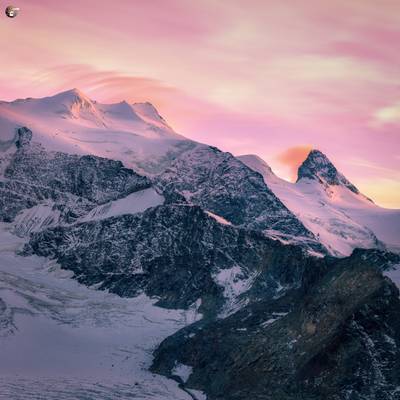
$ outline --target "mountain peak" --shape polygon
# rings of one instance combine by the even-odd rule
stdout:
[[[253,170],[261,174],[267,182],[270,178],[276,178],[276,177],[270,166],[260,157],[254,154],[244,154],[246,155],[242,155],[235,157],[237,158],[246,165]]]
[[[74,119],[78,119],[82,118],[86,120],[90,120],[97,125],[104,126],[105,124],[101,115],[97,109],[94,102],[85,94],[81,90],[74,88],[43,99],[39,99],[39,102],[43,105],[45,105],[48,110],[52,110],[57,114]]]
[[[305,160],[300,166],[298,170],[298,175],[297,182],[304,179],[316,180],[325,186],[338,185],[347,187],[348,189],[357,194],[359,193],[358,189],[354,185],[350,183],[344,175],[340,173],[326,155],[317,149],[312,149]]]
[[[83,98],[87,98],[87,97],[80,89],[76,88],[72,88],[72,89],[62,92],[59,94],[65,93],[63,94],[68,94]]]
[[[162,125],[163,126],[169,127],[167,123],[163,117],[161,116],[156,108],[152,103],[148,102],[141,102],[137,103],[134,103],[132,106],[135,112],[139,114],[141,118],[147,121],[150,121],[158,123]]]
[[[83,103],[92,104],[92,102],[90,98],[80,90],[76,88],[74,88],[69,90],[61,92],[53,96],[48,97],[47,99],[52,99],[59,102],[68,103],[78,103],[85,104]]]

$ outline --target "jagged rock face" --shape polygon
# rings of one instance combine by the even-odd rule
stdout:
[[[99,204],[107,202],[127,195],[133,192],[147,188],[151,186],[149,180],[124,167],[121,162],[93,156],[86,156],[70,155],[58,152],[54,153],[46,152],[40,145],[30,146],[25,135],[32,135],[28,130],[18,141],[20,147],[11,161],[5,172],[6,178],[22,182],[48,187],[61,192],[67,192]]]
[[[24,127],[17,129],[16,147],[19,149],[21,148],[29,145],[32,139],[32,133],[28,128]]]
[[[0,181],[0,220],[6,222],[12,222],[21,211],[31,208],[45,202],[50,198],[53,203],[54,211],[61,211],[63,222],[71,222],[90,211],[96,204],[76,196],[66,193],[60,192],[49,187],[43,187],[39,185],[35,185],[13,180],[8,180],[4,181]]]
[[[317,180],[324,185],[343,185],[353,192],[357,194],[359,193],[358,189],[343,176],[323,153],[317,150],[312,150],[306,159],[299,168],[297,181],[305,178],[313,180]]]
[[[198,146],[193,150],[185,153],[176,159],[174,163],[163,173],[157,178],[157,185],[164,191],[174,190],[183,195],[189,203],[195,204],[220,216],[235,225],[249,229],[260,230],[271,236],[298,242],[304,242],[321,250],[321,246],[316,243],[314,236],[283,204],[266,185],[261,175],[247,167],[229,153],[224,153],[215,148],[207,146]]]
[[[47,257],[56,261],[65,269],[71,270],[80,282],[124,296],[135,296],[143,292],[158,299],[158,305],[173,308],[189,308],[195,303],[205,318],[164,341],[155,354],[154,371],[173,378],[175,366],[182,364],[192,367],[193,372],[185,384],[190,388],[205,390],[211,400],[271,399],[396,400],[395,390],[400,386],[400,307],[399,292],[379,271],[399,262],[399,257],[378,251],[355,251],[351,257],[339,260],[332,257],[316,258],[307,255],[301,246],[285,245],[267,235],[321,250],[314,237],[280,201],[263,181],[262,176],[248,168],[231,155],[210,147],[192,143],[177,153],[167,153],[165,163],[175,162],[155,180],[166,200],[164,204],[139,213],[90,220],[93,207],[119,199],[151,186],[150,181],[127,169],[119,162],[92,156],[80,156],[45,151],[40,145],[33,143],[30,129],[20,128],[14,140],[16,150],[0,163],[0,221],[15,221],[27,217],[27,211],[40,213],[46,220],[38,232],[22,227],[23,234],[33,232],[22,254]],[[320,152],[312,152],[301,168],[300,178],[318,179],[325,185],[350,185]],[[0,298],[0,333],[13,331],[12,311]]]
[[[275,296],[279,290],[300,285],[305,267],[312,258],[306,256],[299,248],[283,245],[256,232],[248,232],[221,224],[195,206],[168,205],[149,209],[141,214],[125,215],[104,220],[78,224],[74,226],[53,228],[34,234],[25,250],[25,254],[35,254],[56,259],[63,268],[74,271],[76,279],[88,285],[97,285],[123,296],[134,296],[143,291],[150,296],[157,296],[160,300],[159,304],[167,307],[186,308],[201,298],[203,312],[213,315],[217,312],[231,313],[251,298],[266,298]]]
[[[96,205],[124,197],[131,193],[150,187],[151,183],[148,179],[137,174],[131,170],[124,168],[121,162],[93,156],[81,156],[62,153],[45,151],[39,144],[31,143],[32,133],[27,127],[18,129],[16,142],[17,150],[9,160],[4,172],[4,178],[0,183],[0,220],[11,222],[21,210],[35,206],[46,200],[51,200],[55,203],[54,207],[63,213],[65,221],[69,222],[86,213]]]
[[[156,352],[153,370],[171,377],[174,366],[182,364],[194,368],[186,384],[188,388],[204,389],[211,400],[283,399],[296,400],[300,398],[317,400],[330,399],[337,400],[348,399],[367,400],[371,399],[392,400],[400,382],[400,303],[398,289],[375,268],[364,262],[361,254],[357,252],[351,257],[334,263],[322,277],[304,288],[306,292],[292,291],[274,301],[254,303],[226,319],[207,323],[198,323],[165,340]]]

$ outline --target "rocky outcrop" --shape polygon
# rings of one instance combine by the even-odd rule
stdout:
[[[189,203],[198,205],[204,209],[222,217],[234,225],[248,229],[262,231],[271,237],[281,239],[287,242],[300,244],[318,251],[324,251],[323,247],[317,241],[314,236],[283,204],[273,193],[265,183],[262,176],[248,167],[229,153],[225,153],[215,148],[201,145],[181,155],[160,175],[156,181],[159,188],[166,192],[173,190],[181,194]]]
[[[97,285],[102,289],[107,289],[122,296],[134,296],[142,292],[159,298],[159,305],[175,308],[186,308],[201,298],[203,312],[210,315],[222,314],[227,315],[235,311],[252,299],[273,297],[289,288],[299,286],[303,277],[305,267],[315,259],[308,257],[299,247],[285,246],[276,241],[265,238],[261,233],[242,230],[220,223],[197,206],[179,205],[165,205],[147,210],[142,214],[127,215],[65,227],[52,228],[34,234],[25,250],[25,254],[34,254],[55,259],[63,268],[72,270],[79,281],[88,285]]]
[[[359,194],[359,190],[351,183],[347,179],[344,175],[340,173],[329,159],[323,153],[318,150],[312,150],[306,159],[301,165],[298,170],[298,176],[297,181],[307,178],[306,179],[316,180],[322,184],[327,186],[332,185],[341,185],[346,187],[354,193]]]
[[[357,252],[349,258],[334,262],[322,277],[301,290],[290,291],[279,299],[250,304],[239,312],[225,319],[208,323],[198,323],[165,340],[156,352],[153,370],[174,378],[174,366],[183,364],[191,368],[192,373],[186,383],[187,387],[205,390],[210,400],[279,399],[331,399],[335,400],[350,399],[368,400],[373,399],[389,400],[398,399],[400,356],[400,308],[399,291],[391,282],[382,276],[378,269],[364,260],[364,255]]]
[[[398,289],[380,272],[399,262],[398,257],[382,251],[355,250],[349,258],[313,257],[303,249],[325,251],[314,236],[272,192],[261,176],[231,155],[210,147],[191,143],[176,154],[168,153],[168,168],[154,180],[162,201],[155,208],[145,204],[138,212],[130,208],[131,194],[151,186],[150,180],[124,167],[121,162],[93,156],[85,156],[46,151],[41,145],[32,142],[32,132],[20,127],[15,138],[15,153],[7,152],[6,169],[1,163],[0,198],[0,220],[22,224],[19,233],[31,236],[20,254],[42,256],[56,261],[62,268],[72,271],[79,282],[123,296],[133,297],[143,293],[158,300],[158,305],[170,308],[197,308],[204,317],[165,340],[155,352],[153,371],[177,379],[183,388],[204,390],[210,400],[280,399],[337,400],[398,400],[400,392],[400,303]],[[344,185],[357,194],[352,186],[321,153],[313,151],[300,169],[299,179],[317,179],[325,185]],[[0,298],[0,332],[12,329],[12,311]],[[123,198],[124,206],[114,214],[106,214],[111,202]],[[89,211],[102,204],[108,204],[100,219]],[[29,220],[39,219],[38,229],[33,229]],[[183,378],[178,371],[186,371]]]
[[[82,156],[57,152],[51,153],[44,150],[40,145],[34,144],[30,145],[31,132],[21,127],[18,142],[18,149],[5,172],[5,178],[27,184],[51,188],[56,191],[69,193],[78,196],[95,203],[100,204],[123,197],[133,192],[147,188],[151,186],[149,180],[124,167],[121,162],[88,155]]]
[[[84,156],[74,155],[58,152],[48,152],[39,144],[31,142],[32,132],[26,128],[18,128],[16,143],[17,149],[8,162],[4,172],[4,177],[0,182],[0,221],[12,222],[19,212],[50,200],[54,203],[54,209],[60,212],[65,222],[72,222],[97,205],[124,197],[131,193],[150,187],[151,183],[148,179],[123,166],[121,162],[88,155]]]

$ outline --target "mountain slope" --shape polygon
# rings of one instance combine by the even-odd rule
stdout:
[[[11,147],[15,141],[15,134],[16,128],[27,127],[34,132],[36,141],[40,142],[46,150],[57,151],[73,154],[90,154],[122,161],[126,167],[131,167],[140,172],[150,175],[161,171],[169,162],[173,158],[183,150],[193,147],[194,143],[176,133],[169,127],[151,104],[147,103],[131,105],[125,102],[113,104],[102,104],[94,101],[77,89],[73,89],[53,96],[39,99],[22,99],[11,102],[0,102],[0,151],[4,151]]]
[[[94,285],[120,295],[131,297],[143,293],[159,299],[158,304],[173,308],[186,308],[199,301],[201,311],[209,315],[227,315],[238,309],[251,298],[272,297],[298,284],[302,278],[303,264],[312,259],[303,254],[300,248],[285,246],[256,232],[242,230],[219,222],[196,206],[174,204],[159,206],[134,215],[123,215],[106,219],[47,229],[32,235],[29,243],[24,250],[24,254],[34,254],[54,259],[64,268],[73,271],[77,280],[90,286]]]
[[[349,255],[354,248],[382,248],[382,242],[391,249],[400,246],[400,212],[396,210],[386,210],[377,206],[370,200],[359,192],[357,188],[346,179],[321,152],[313,151],[299,169],[299,176],[296,183],[291,183],[277,177],[266,163],[256,156],[249,155],[237,157],[253,169],[262,174],[266,183],[280,200],[303,222],[334,255]]]
[[[306,186],[313,183],[317,180],[324,188],[325,193],[332,205],[355,221],[365,226],[373,231],[377,237],[391,249],[396,250],[400,249],[400,210],[382,208],[374,204],[373,201],[365,196],[341,174],[334,168],[331,162],[320,152],[313,150],[299,169],[299,175],[297,183]],[[323,159],[320,170],[326,168],[334,173],[329,174],[332,180],[327,179],[323,180],[322,174],[312,168],[309,170],[310,160],[318,169],[318,162],[315,162],[315,154],[317,159]],[[303,172],[307,174],[307,168],[309,176],[303,176]]]
[[[161,174],[157,178],[156,182],[159,189],[167,192],[172,190],[181,194],[189,203],[198,205],[207,210],[223,218],[233,225],[249,229],[262,231],[270,237],[277,238],[288,243],[297,243],[320,252],[326,251],[318,243],[314,236],[285,206],[274,194],[259,174],[254,172],[230,154],[222,152],[215,148],[203,145],[182,154]]]
[[[395,210],[385,210],[376,206],[358,191],[333,165],[323,154],[315,150],[311,152],[299,170],[298,183],[292,185],[276,177],[268,166],[256,159],[242,158],[243,162],[262,174],[267,187],[262,184],[232,157],[209,147],[188,140],[173,131],[150,103],[139,103],[131,105],[125,102],[113,104],[102,104],[92,100],[76,88],[53,96],[40,99],[27,99],[10,102],[0,102],[0,177],[4,175],[16,146],[22,146],[19,130],[26,125],[34,131],[35,141],[40,143],[44,151],[57,151],[69,154],[92,154],[120,160],[139,171],[154,177],[160,186],[181,194],[188,201],[203,207],[236,225],[265,231],[269,235],[291,243],[300,242],[319,251],[314,235],[333,254],[349,254],[354,247],[380,247],[379,240],[392,249],[399,248],[399,212]],[[12,190],[8,190],[8,209],[12,198],[18,204],[21,194],[21,183],[14,179]],[[24,201],[29,208],[37,204],[32,200],[36,195],[30,187]],[[230,176],[231,170],[238,178]]]
[[[298,177],[297,182],[298,182],[304,179],[316,180],[328,190],[333,186],[339,186],[344,187],[356,194],[360,193],[358,189],[345,178],[343,174],[341,174],[326,156],[321,152],[317,150],[312,150],[300,166],[298,170]]]
[[[47,152],[39,143],[32,143],[32,132],[26,128],[19,128],[16,133],[15,149],[13,153],[8,154],[0,181],[0,221],[11,222],[21,213],[17,221],[18,225],[24,224],[28,225],[32,222],[32,218],[37,219],[36,224],[41,227],[63,223],[69,223],[86,214],[95,207],[151,187],[149,179],[139,175],[129,169],[123,167],[122,162],[105,159],[90,155],[83,156],[58,152]]]
[[[185,326],[198,320],[203,316],[194,310],[165,310],[154,305],[155,301],[143,295],[135,298],[128,299],[81,285],[71,278],[69,271],[62,271],[57,264],[43,258],[18,256],[14,253],[25,241],[10,234],[8,225],[0,222],[0,398],[14,400],[36,399],[59,400],[91,399],[102,400],[118,399],[169,400],[193,400],[192,396],[179,389],[178,383],[147,371],[152,359],[151,353],[161,340]],[[199,392],[197,399],[204,399]]]
[[[344,400],[396,400],[393,394],[400,385],[399,366],[400,355],[399,292],[387,277],[398,277],[399,256],[378,250],[355,250],[349,258],[321,257],[326,251],[318,239],[330,246],[330,253],[343,255],[357,245],[381,246],[372,232],[339,208],[368,210],[375,205],[359,193],[322,154],[315,151],[303,165],[296,184],[283,183],[266,164],[250,156],[241,160],[212,147],[192,142],[175,134],[150,103],[101,105],[75,89],[44,99],[30,99],[0,104],[0,186],[0,338],[1,342],[0,391],[10,398],[76,399],[81,397],[204,400],[206,390],[209,400],[285,399]],[[152,351],[165,339],[154,354],[153,370],[177,382],[149,374]],[[141,172],[146,170],[147,177],[125,166],[121,161]],[[279,190],[288,197],[280,201]]]
[[[126,102],[106,105],[96,102],[78,90],[74,89],[53,96],[40,99],[28,99],[0,103],[0,174],[5,177],[3,194],[7,203],[8,221],[12,221],[21,210],[38,206],[38,187],[30,184],[24,197],[21,181],[16,173],[9,174],[15,161],[22,169],[20,175],[31,178],[31,171],[39,171],[50,178],[39,187],[46,187],[48,193],[41,195],[43,199],[54,201],[60,192],[65,193],[65,188],[59,186],[69,182],[64,175],[73,173],[73,163],[77,162],[76,168],[83,174],[83,163],[91,169],[96,168],[96,158],[104,157],[122,162],[126,166],[153,179],[161,191],[172,197],[179,196],[187,202],[195,204],[237,226],[260,230],[269,236],[290,243],[301,243],[304,247],[320,253],[326,252],[314,236],[276,197],[259,176],[229,154],[208,146],[191,141],[175,133],[150,103],[138,103],[131,105]],[[47,203],[18,219],[28,217],[30,222],[19,228],[20,233],[32,231],[31,219],[42,218],[35,226],[55,225],[60,216],[51,214],[53,203]],[[78,196],[83,202],[105,203],[116,199],[94,202],[92,198],[76,191],[68,189],[69,195]],[[73,217],[80,219],[94,204],[88,204]],[[70,176],[77,188],[84,182],[79,176]],[[49,165],[46,171],[41,171],[42,165],[41,158],[46,159]],[[68,202],[77,204],[77,197]],[[109,185],[115,184],[109,176]],[[50,181],[51,172],[54,167],[53,177]]]
[[[184,365],[192,372],[185,382],[186,387],[205,390],[209,400],[236,400],[259,399],[368,400],[372,399],[393,400],[398,398],[400,355],[400,302],[398,289],[371,264],[367,251],[356,251],[351,257],[333,261],[319,277],[314,276],[319,266],[312,264],[314,281],[304,280],[301,289],[287,292],[281,297],[259,302],[254,302],[225,319],[214,321],[200,321],[182,330],[165,340],[157,350],[153,370],[182,382],[172,366]]]

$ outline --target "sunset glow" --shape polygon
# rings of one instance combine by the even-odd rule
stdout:
[[[24,97],[39,97],[76,87],[98,101],[107,102],[126,100],[130,102],[151,101],[175,130],[190,138],[213,145],[236,155],[254,153],[266,160],[278,175],[287,179],[295,179],[295,169],[312,147],[324,152],[347,177],[363,192],[381,205],[400,209],[400,2],[396,0],[335,0],[328,2],[313,0],[285,1],[253,0],[205,0],[201,1],[181,0],[122,0],[115,2],[89,0],[49,1],[19,0],[20,14],[16,19],[1,18],[0,29],[2,52],[2,69],[0,77],[0,99],[7,100]],[[0,1],[3,9],[9,4]]]

